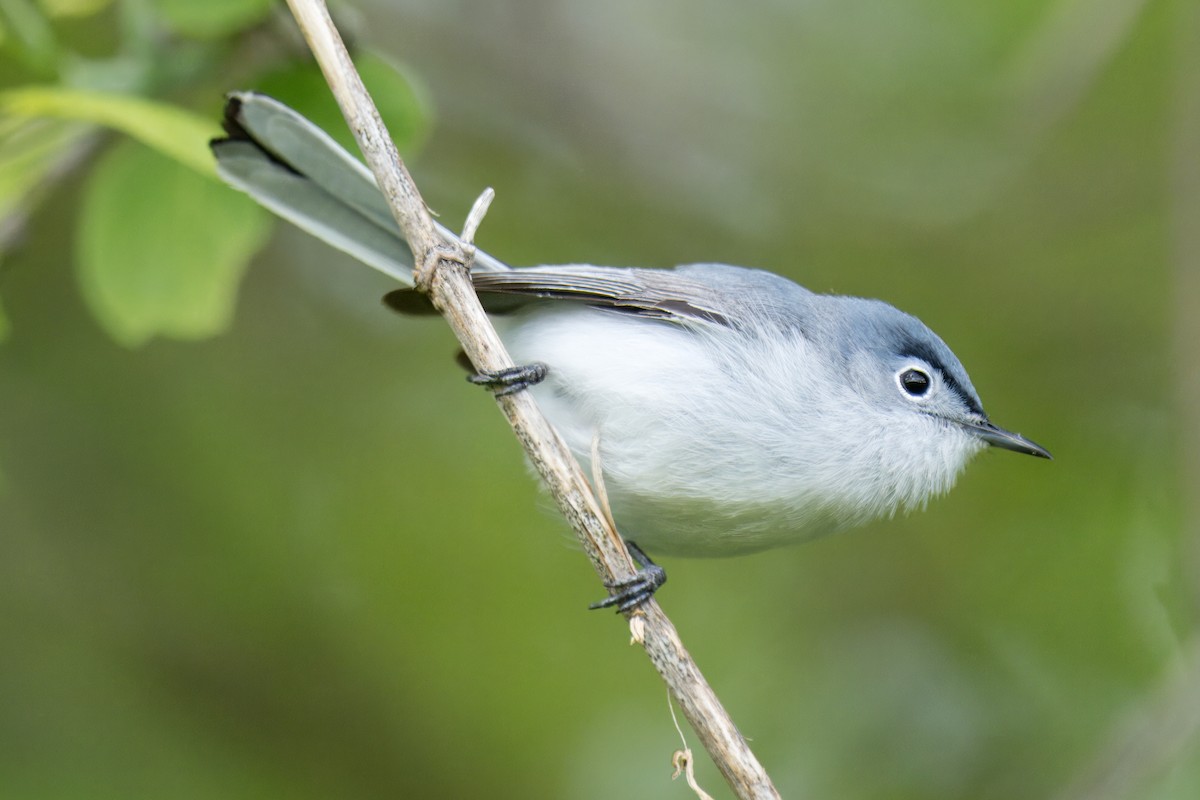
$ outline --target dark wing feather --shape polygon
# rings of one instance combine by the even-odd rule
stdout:
[[[489,295],[571,301],[639,316],[678,322],[704,322],[722,325],[731,324],[726,316],[716,310],[711,288],[672,271],[626,268],[602,268],[582,266],[564,266],[516,269],[505,272],[473,274],[474,286],[486,305],[490,308]]]
[[[472,273],[473,283],[484,307],[491,313],[510,313],[537,300],[551,300],[582,303],[595,307],[638,316],[676,322],[702,322],[727,326],[731,324],[727,316],[715,310],[712,290],[704,284],[687,278],[675,271],[626,268],[604,268],[584,266],[562,266],[515,269],[505,271]],[[383,301],[394,310],[405,315],[435,313],[427,297],[411,289],[402,289],[388,293]]]

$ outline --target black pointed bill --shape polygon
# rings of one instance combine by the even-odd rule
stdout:
[[[1052,459],[1051,454],[1044,448],[1019,434],[1005,430],[988,421],[963,423],[965,427],[991,446],[996,447],[1047,459]]]

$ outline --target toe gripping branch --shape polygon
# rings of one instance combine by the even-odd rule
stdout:
[[[631,555],[640,568],[632,579],[625,581],[604,583],[611,593],[609,597],[588,606],[592,610],[606,608],[615,606],[618,614],[636,609],[651,599],[655,593],[668,580],[664,569],[652,561],[636,543],[626,540],[626,545]]]
[[[519,392],[539,383],[545,379],[549,371],[545,364],[535,362],[531,364],[512,367],[494,371],[476,373],[467,376],[467,380],[473,384],[483,386],[491,390],[495,396],[499,397]]]
[[[634,577],[625,581],[604,583],[611,593],[606,599],[588,605],[591,610],[616,607],[617,614],[636,609],[651,599],[655,593],[666,581],[667,577],[664,569],[653,562],[635,542],[626,540],[625,544],[639,568]],[[526,365],[516,366],[499,370],[475,373],[467,376],[468,382],[488,388],[498,397],[522,391],[543,381],[550,372],[545,364],[536,362]]]

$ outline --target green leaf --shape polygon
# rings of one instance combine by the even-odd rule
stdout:
[[[3,342],[8,336],[10,329],[10,324],[3,307],[3,303],[0,303],[0,342]],[[0,485],[2,485],[2,481],[0,481]]]
[[[432,110],[423,87],[402,69],[377,53],[362,48],[356,53],[354,61],[363,81],[379,109],[382,118],[402,155],[411,156],[423,146],[431,129]],[[358,153],[357,146],[319,68],[310,60],[295,63],[264,76],[255,82],[254,89],[284,102],[325,130],[351,152]]]
[[[170,27],[183,35],[199,38],[220,38],[249,26],[265,17],[274,5],[274,0],[153,0],[153,4]]]
[[[86,135],[88,128],[77,123],[41,119],[37,120],[0,121],[0,151],[5,155],[0,161],[0,230],[11,215],[20,215],[28,212],[33,202],[30,198],[46,187],[48,174],[54,171],[65,159],[69,159],[72,149]]]
[[[105,154],[93,170],[83,198],[77,253],[82,291],[90,308],[114,339],[128,346],[139,345],[156,335],[185,339],[203,338],[225,330],[232,318],[237,287],[249,259],[265,240],[269,227],[269,216],[246,197],[205,178],[173,159],[126,141]]]
[[[221,133],[217,122],[177,107],[132,96],[69,89],[52,86],[31,86],[0,92],[0,115],[20,117],[52,117],[90,122],[119,130],[200,173],[216,179],[215,166],[208,147],[208,141]]]

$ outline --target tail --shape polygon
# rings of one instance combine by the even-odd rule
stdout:
[[[224,125],[228,137],[211,142],[220,177],[271,211],[318,238],[408,286],[412,285],[413,256],[369,170],[314,124],[278,101],[256,93],[234,93],[228,97]],[[476,252],[475,269],[481,271],[507,270],[507,266],[485,253]],[[454,239],[454,234],[437,224],[440,233]]]

